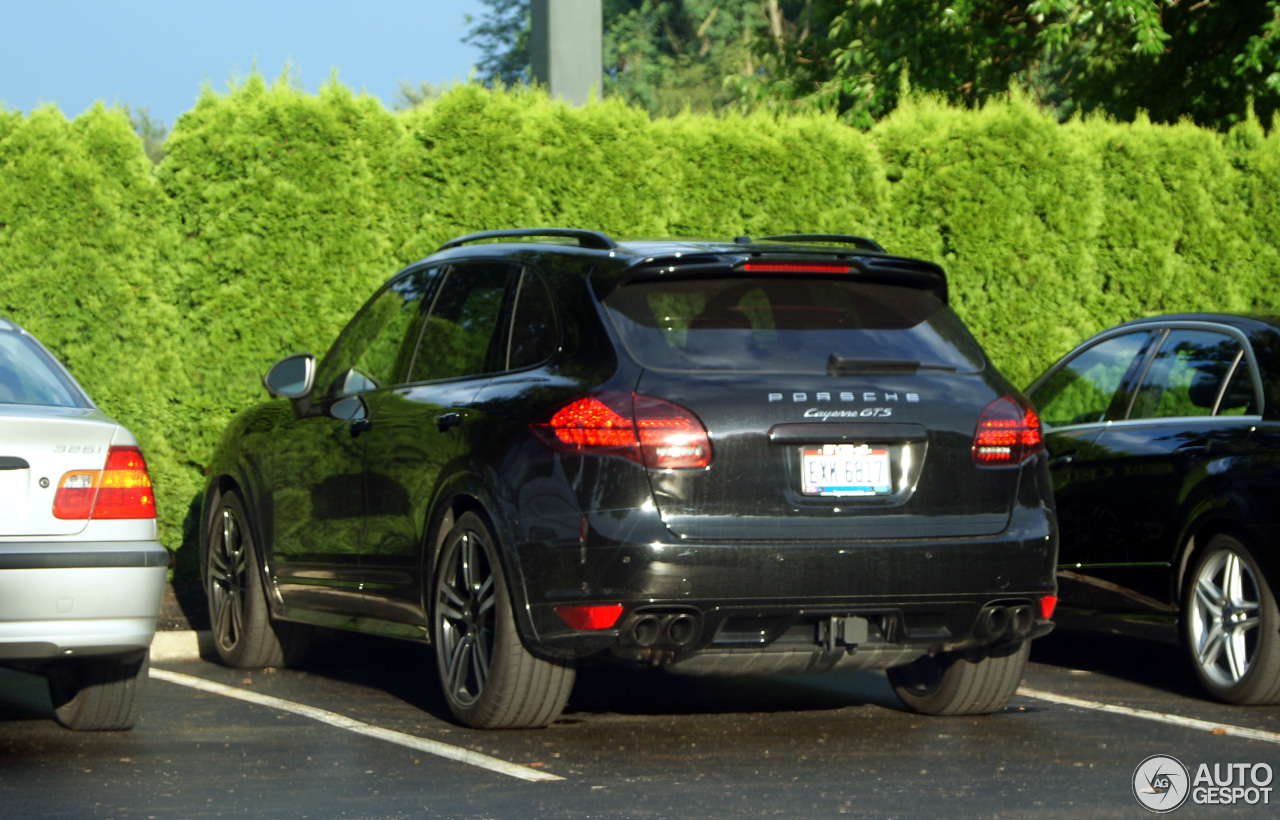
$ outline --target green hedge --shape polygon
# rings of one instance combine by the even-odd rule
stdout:
[[[28,327],[61,356],[103,408],[133,429],[144,445],[157,487],[162,541],[184,558],[194,553],[192,509],[213,444],[233,413],[264,398],[259,377],[274,359],[294,351],[323,352],[355,308],[392,272],[461,232],[528,225],[579,225],[625,236],[728,236],[807,231],[864,233],[896,252],[932,259],[948,269],[954,303],[1010,380],[1022,385],[1087,334],[1128,318],[1170,310],[1276,311],[1280,309],[1280,139],[1252,120],[1224,135],[1196,128],[1088,119],[1057,124],[1017,97],[968,112],[916,97],[866,133],[822,117],[682,116],[657,120],[612,100],[574,110],[531,91],[502,92],[462,85],[430,105],[398,114],[333,82],[314,95],[253,75],[224,95],[208,91],[174,125],[163,162],[153,171],[122,111],[97,107],[69,122],[53,107],[22,114],[0,110],[0,312]]]

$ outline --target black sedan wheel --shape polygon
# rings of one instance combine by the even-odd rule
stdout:
[[[446,536],[434,587],[434,640],[441,683],[451,711],[459,723],[478,728],[522,728],[547,726],[559,716],[568,698],[576,672],[572,666],[537,658],[525,649],[516,630],[509,596],[491,533],[479,516],[466,512]]]
[[[262,579],[260,562],[242,502],[233,492],[223,495],[210,523],[206,571],[207,595],[214,645],[221,660],[231,667],[248,668],[292,665],[304,654],[309,638],[309,629],[303,625],[272,623]]]
[[[1212,538],[1196,560],[1184,594],[1183,607],[1184,637],[1200,681],[1210,695],[1226,702],[1241,704],[1266,704],[1280,702],[1280,620],[1274,595],[1248,548],[1233,536],[1219,535]]]

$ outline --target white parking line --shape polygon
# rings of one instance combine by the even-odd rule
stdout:
[[[1024,688],[1018,689],[1017,694],[1036,699],[1064,705],[1121,715],[1224,735],[1280,744],[1280,733],[1276,733],[1144,710],[1080,699],[1039,690]]]
[[[565,778],[436,741],[377,727],[325,710],[183,674],[152,668],[149,677],[172,683],[292,713],[352,732],[403,746],[437,756],[528,781],[559,781]]]

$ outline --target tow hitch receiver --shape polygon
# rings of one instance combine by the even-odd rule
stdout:
[[[850,653],[859,645],[864,644],[868,641],[869,631],[869,622],[866,618],[854,616],[832,616],[817,623],[817,642],[825,648],[827,652],[835,652],[838,646],[845,646]]]

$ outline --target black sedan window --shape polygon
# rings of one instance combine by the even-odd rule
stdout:
[[[1042,421],[1055,426],[1101,422],[1114,403],[1118,403],[1122,413],[1128,395],[1119,395],[1120,388],[1126,382],[1147,348],[1150,331],[1140,331],[1109,338],[1081,352],[1054,372],[1048,379],[1034,389],[1030,396],[1040,412]]]
[[[1224,334],[1196,329],[1172,329],[1148,367],[1129,417],[1135,419],[1201,416],[1249,413],[1254,405],[1253,392],[1247,361],[1243,361],[1241,344],[1235,339]],[[1242,378],[1233,378],[1233,393],[1219,407],[1219,400],[1225,380],[1237,372]]]

